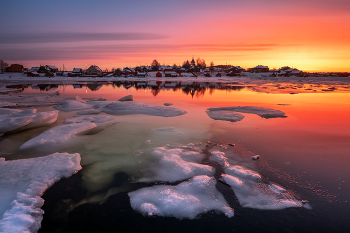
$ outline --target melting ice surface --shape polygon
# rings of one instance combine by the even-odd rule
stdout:
[[[4,161],[4,159],[0,159],[0,232],[4,232],[8,233],[15,232],[35,232],[40,229],[43,212],[40,208],[45,201],[40,197],[47,188],[51,186],[57,181],[62,178],[71,176],[81,169],[80,162],[81,159],[79,154],[57,153],[48,156],[10,161]]]
[[[3,133],[14,132],[26,130],[42,126],[48,126],[56,122],[58,115],[58,111],[40,112],[38,114],[36,109],[19,110],[15,109],[4,109],[0,108],[0,134]]]
[[[207,112],[208,116],[212,118],[212,119],[219,120],[230,121],[234,122],[242,120],[245,117],[237,112],[256,114],[263,118],[278,118],[278,117],[282,118],[286,117],[285,113],[279,110],[272,109],[268,108],[251,106],[234,106],[232,107],[225,107],[209,108]]]
[[[226,201],[220,192],[217,191],[215,187],[216,181],[214,178],[203,175],[204,176],[196,176],[187,181],[175,186],[162,185],[144,188],[133,192],[129,193],[132,208],[142,213],[142,214],[150,216],[155,215],[166,217],[175,217],[181,219],[186,218],[193,219],[200,214],[213,210],[223,213],[228,217],[232,217],[234,214],[233,209],[229,207]]]
[[[190,178],[194,176],[201,175],[205,175],[212,176],[214,173],[214,169],[210,166],[206,165],[198,164],[204,158],[204,154],[196,151],[191,151],[178,148],[176,149],[167,149],[164,147],[155,148],[151,153],[151,156],[157,160],[154,165],[149,168],[150,175],[145,177],[140,180],[141,182],[160,181],[166,181],[170,182],[179,181]]]

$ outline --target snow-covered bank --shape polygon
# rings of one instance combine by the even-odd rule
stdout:
[[[80,162],[81,159],[79,154],[57,153],[43,157],[10,161],[0,160],[0,232],[12,233],[25,232],[35,232],[39,230],[43,216],[43,210],[40,209],[45,201],[40,197],[44,192],[47,189],[63,177],[69,177],[77,172],[81,169]]]

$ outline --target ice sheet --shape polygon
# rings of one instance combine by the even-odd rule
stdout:
[[[132,208],[137,211],[145,215],[151,216],[154,215],[166,217],[175,217],[179,219],[187,218],[192,219],[196,218],[199,214],[205,213],[212,210],[223,213],[228,217],[232,217],[234,214],[233,209],[229,207],[222,194],[215,189],[216,181],[214,178],[203,175],[194,177],[188,181],[175,186],[165,186],[167,185],[148,187],[129,193]]]
[[[172,182],[179,181],[190,178],[194,176],[203,175],[207,175],[212,176],[214,173],[214,169],[210,166],[206,165],[198,164],[204,157],[204,155],[196,151],[192,151],[183,149],[168,149],[164,147],[159,147],[154,149],[151,153],[152,158],[157,159],[147,170],[146,174],[144,178],[140,179],[141,182],[162,181]]]
[[[26,130],[38,127],[52,125],[57,119],[58,115],[58,111],[40,112],[36,114],[36,109],[18,110],[18,111],[1,109],[0,112],[0,134],[3,133],[14,132]]]
[[[186,111],[176,108],[161,106],[154,106],[146,104],[139,103],[131,101],[122,102],[118,101],[119,102],[114,102],[107,105],[100,110],[108,114],[117,115],[123,115],[142,114],[147,115],[154,116],[173,117],[182,115],[186,113]]]
[[[243,177],[232,176],[227,174],[223,174],[222,177],[225,182],[230,185],[239,201],[240,205],[243,207],[258,209],[267,210],[276,210],[293,207],[302,207],[309,208],[309,206],[305,206],[302,201],[298,200],[290,194],[286,192],[279,192],[270,188],[269,185],[261,182],[256,182],[250,179],[242,178]]]
[[[280,117],[282,118],[286,117],[285,113],[279,110],[272,109],[268,108],[251,106],[235,106],[231,107],[225,107],[209,108],[208,110],[209,112],[214,111],[231,111],[236,112],[249,113],[258,115],[263,118],[276,118]]]
[[[234,122],[241,121],[244,117],[242,114],[230,111],[224,110],[219,110],[215,111],[206,111],[207,115],[211,118],[215,120],[220,120]]]
[[[55,182],[64,177],[68,177],[81,170],[80,161],[80,154],[56,153],[45,157],[8,161],[0,160],[0,232],[4,232],[8,233],[15,232],[35,232],[39,230],[43,215],[43,210],[40,209],[45,201],[40,197],[46,189],[54,184]]]
[[[48,130],[36,137],[28,141],[22,145],[19,149],[25,149],[38,146],[44,146],[61,145],[59,144],[64,143],[68,142],[74,137],[78,134],[81,134],[90,130],[96,127],[96,124],[91,122],[84,122],[82,123],[75,123],[62,125],[54,127]]]

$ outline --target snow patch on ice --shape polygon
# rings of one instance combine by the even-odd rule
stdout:
[[[50,146],[68,142],[71,138],[75,137],[77,134],[81,134],[86,132],[96,127],[96,124],[91,122],[84,122],[82,123],[74,123],[57,126],[52,128],[48,130],[36,137],[28,141],[22,145],[19,149],[25,149],[37,146]]]
[[[198,164],[204,157],[204,155],[196,151],[190,151],[183,149],[168,149],[164,147],[159,147],[154,149],[151,153],[151,155],[156,161],[149,169],[148,174],[143,178],[139,180],[142,182],[163,181],[172,182],[184,180],[198,175],[207,175],[212,176],[214,173],[214,169],[210,166],[206,165]]]
[[[3,216],[0,220],[0,232],[35,232],[39,230],[43,216],[44,211],[40,209],[45,201],[40,197],[46,189],[62,178],[71,176],[81,169],[80,162],[81,158],[79,154],[56,153],[43,157],[0,162],[0,216]]]
[[[100,112],[101,111],[94,109],[87,109],[89,110],[85,110],[77,112],[77,115],[84,115],[99,114]]]
[[[234,215],[233,209],[229,207],[222,194],[215,189],[216,181],[214,178],[203,175],[194,177],[188,181],[175,186],[156,186],[144,188],[130,193],[128,194],[130,198],[132,208],[137,211],[141,212],[142,214],[150,216],[154,215],[166,217],[175,217],[179,219],[185,218],[192,219],[196,218],[199,214],[206,213],[212,210],[223,213],[229,218]]]
[[[71,111],[75,111],[84,110],[92,108],[92,106],[91,105],[87,103],[83,103],[73,100],[67,100],[65,101],[64,101],[53,107],[55,108],[55,109],[66,112]]]
[[[234,166],[227,167],[225,170],[226,173],[231,175],[240,177],[245,179],[249,179],[254,181],[259,182],[261,181],[261,175],[257,172],[248,169],[238,165],[234,165]]]
[[[211,153],[210,160],[218,163],[219,164],[224,167],[228,167],[230,166],[228,162],[226,156],[225,158],[225,153],[220,151],[212,151]]]

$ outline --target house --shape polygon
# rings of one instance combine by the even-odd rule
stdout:
[[[97,66],[96,65],[92,65],[85,71],[86,75],[97,75],[102,74],[102,70]]]
[[[27,75],[29,77],[39,77],[39,73],[35,71],[31,72],[28,72]]]
[[[58,72],[58,68],[54,66],[50,65],[47,65],[44,67],[52,73],[54,73]]]
[[[17,64],[12,64],[11,66],[6,68],[5,71],[8,72],[18,72],[22,73],[24,72],[24,68],[23,65]]]
[[[162,77],[162,75],[159,71],[156,73],[156,77]]]
[[[260,73],[265,72],[269,72],[269,68],[270,67],[266,66],[259,65],[253,68],[249,68],[248,70],[249,72]]]
[[[49,70],[44,66],[40,66],[38,70],[35,72],[41,73],[45,73],[45,74],[49,73]]]
[[[164,77],[177,77],[177,73],[173,71],[168,71],[164,72]]]
[[[29,70],[27,71],[29,72],[36,72],[41,68],[39,67],[33,67]]]

